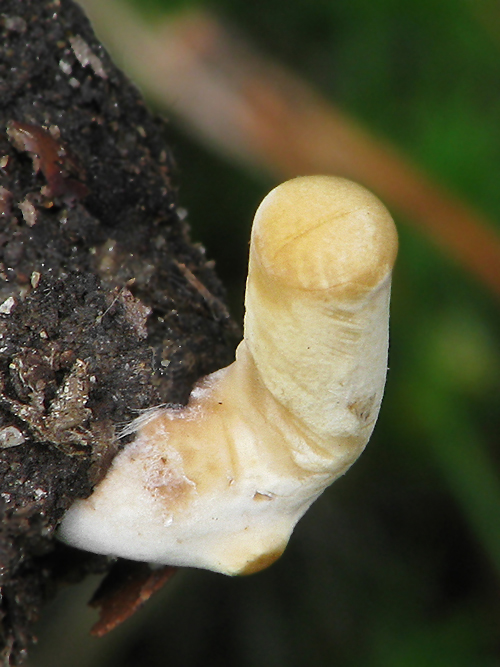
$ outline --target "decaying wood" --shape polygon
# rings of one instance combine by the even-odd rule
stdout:
[[[192,244],[177,209],[172,177],[173,161],[164,138],[164,125],[147,111],[137,91],[115,67],[95,37],[80,8],[68,0],[2,0],[0,19],[0,508],[0,655],[4,665],[21,663],[31,639],[30,628],[44,602],[55,590],[59,581],[74,581],[91,571],[105,571],[111,566],[106,558],[85,555],[56,542],[55,531],[66,508],[77,498],[87,496],[106,470],[120,443],[119,428],[141,410],[159,403],[185,403],[194,380],[230,362],[237,336],[223,304],[224,292],[201,248]]]

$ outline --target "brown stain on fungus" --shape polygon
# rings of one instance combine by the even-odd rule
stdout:
[[[243,576],[253,574],[265,569],[271,565],[280,558],[286,547],[286,543],[278,548],[269,552],[263,554],[253,560],[248,562],[247,564],[238,574]]]
[[[166,456],[161,456],[152,460],[143,460],[144,468],[144,484],[145,488],[151,495],[155,499],[164,504],[167,515],[169,518],[174,511],[180,509],[186,505],[196,488],[195,484],[184,475],[183,470]]]
[[[350,403],[348,406],[349,411],[353,413],[361,422],[365,423],[369,423],[372,414],[376,396],[374,395],[363,399],[359,399]]]

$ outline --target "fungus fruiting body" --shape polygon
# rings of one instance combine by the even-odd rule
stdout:
[[[391,273],[397,251],[397,236],[391,216],[377,198],[365,189],[340,177],[299,177],[274,188],[258,207],[252,232],[246,296],[245,334],[233,364],[203,379],[195,388],[185,408],[155,408],[135,421],[128,429],[136,438],[120,452],[105,478],[88,499],[76,502],[66,514],[59,533],[66,542],[89,551],[157,563],[201,567],[231,575],[259,571],[274,561],[284,550],[295,524],[324,489],[348,469],[364,448],[372,432],[381,403],[387,368],[388,326]]]

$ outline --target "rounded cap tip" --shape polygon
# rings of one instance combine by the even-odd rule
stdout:
[[[292,179],[276,187],[264,198],[255,215],[252,238],[257,260],[266,273],[290,287],[307,290],[333,290],[348,297],[364,294],[378,285],[392,269],[396,257],[398,244],[395,226],[389,212],[373,194],[363,187],[343,178],[330,176],[309,176]]]

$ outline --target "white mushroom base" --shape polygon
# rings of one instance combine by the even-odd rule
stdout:
[[[155,409],[133,423],[138,435],[115,459],[109,472],[89,499],[76,502],[65,515],[59,535],[63,541],[89,551],[150,562],[204,568],[230,575],[251,573],[267,567],[281,555],[297,522],[329,483],[344,472],[357,457],[367,441],[374,423],[364,424],[361,434],[337,439],[337,456],[332,458],[331,443],[328,448],[306,436],[304,429],[294,427],[286,411],[259,382],[243,342],[238,351],[238,362],[208,377],[194,390],[187,409]],[[241,382],[245,383],[247,391],[241,391]],[[257,405],[250,399],[257,394]]]

